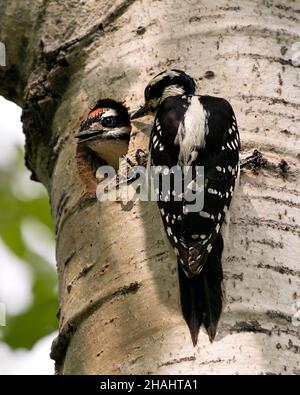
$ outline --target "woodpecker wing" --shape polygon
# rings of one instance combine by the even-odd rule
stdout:
[[[188,276],[192,276],[201,272],[203,267],[219,233],[230,204],[238,171],[240,141],[235,116],[229,103],[224,99],[208,96],[184,96],[166,99],[156,117],[152,132],[150,145],[152,164],[171,166],[178,164],[182,167],[186,165],[193,167],[204,166],[204,206],[201,211],[193,212],[189,211],[189,203],[184,200],[180,202],[162,201],[162,199],[158,202],[169,239],[175,250],[183,269]],[[194,188],[201,187],[194,178]]]
[[[192,166],[204,166],[204,206],[200,212],[188,212],[185,201],[183,205],[183,210],[185,214],[182,223],[182,237],[188,247],[187,257],[181,261],[183,267],[188,274],[198,274],[202,269],[214,245],[216,239],[221,229],[225,217],[230,205],[239,169],[239,154],[240,142],[235,115],[230,105],[226,100],[209,96],[200,96],[199,101],[206,114],[206,118],[205,143],[203,147],[196,149],[198,155],[194,154],[195,160],[191,159],[189,163]]]
[[[160,107],[156,116],[150,138],[150,144],[149,148],[151,161],[151,166],[154,166],[155,171],[153,173],[156,175],[161,174],[158,185],[153,185],[157,196],[157,200],[163,222],[167,235],[176,254],[179,258],[179,247],[183,247],[184,243],[179,245],[179,238],[182,232],[182,226],[183,214],[182,210],[183,204],[182,200],[176,201],[172,192],[174,191],[174,184],[172,175],[171,173],[169,189],[164,190],[163,186],[167,185],[167,180],[170,175],[168,171],[172,168],[178,166],[179,146],[174,144],[178,129],[184,117],[185,112],[188,105],[186,97],[175,96],[177,97],[171,97],[164,101]]]

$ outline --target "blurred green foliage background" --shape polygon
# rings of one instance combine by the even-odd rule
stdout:
[[[44,188],[40,188],[38,193],[27,193],[33,183],[29,181],[29,174],[24,165],[24,151],[19,147],[14,158],[0,168],[0,237],[3,243],[14,255],[18,257],[30,272],[32,277],[32,299],[30,305],[23,311],[15,315],[7,314],[5,327],[0,327],[0,340],[5,341],[12,349],[21,348],[30,349],[40,338],[56,330],[58,326],[56,314],[58,308],[57,295],[57,283],[55,267],[46,259],[45,254],[39,254],[38,249],[33,247],[24,236],[24,223],[40,224],[47,228],[53,236],[53,225],[50,213],[50,207],[48,197]],[[34,243],[41,243],[38,237]],[[23,183],[25,177],[28,182]]]

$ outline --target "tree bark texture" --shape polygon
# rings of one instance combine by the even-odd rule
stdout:
[[[60,311],[60,334],[53,346],[52,353],[59,374],[235,374],[300,373],[300,330],[296,319],[300,302],[300,226],[299,148],[300,72],[291,60],[291,46],[300,40],[300,1],[195,0],[137,1],[69,0],[1,1],[0,39],[7,47],[7,68],[1,68],[1,94],[21,105],[26,139],[26,162],[34,177],[48,188],[56,231]],[[83,118],[98,99],[108,97],[125,102],[132,110],[142,103],[144,88],[150,78],[167,67],[183,69],[196,79],[199,93],[221,96],[230,101],[235,111],[241,136],[243,154],[259,148],[265,160],[256,171],[245,169],[241,173],[239,190],[236,195],[223,261],[225,276],[226,303],[215,342],[210,344],[205,333],[201,331],[197,347],[193,348],[188,329],[180,313],[176,260],[167,242],[155,202],[139,202],[126,209],[118,202],[98,202],[95,196],[96,182],[88,157],[77,149],[73,136]],[[130,150],[146,147],[151,123],[134,122]]]

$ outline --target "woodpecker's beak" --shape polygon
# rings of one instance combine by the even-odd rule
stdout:
[[[145,104],[137,110],[133,112],[132,116],[131,114],[131,119],[135,119],[139,118],[148,114],[150,110],[149,109],[148,105],[146,104]]]
[[[102,130],[88,129],[87,130],[83,130],[78,133],[73,137],[78,138],[78,143],[82,143],[91,142],[89,141],[97,140],[101,138]]]

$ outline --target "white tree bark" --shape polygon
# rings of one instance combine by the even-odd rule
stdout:
[[[0,92],[24,106],[24,129],[27,139],[27,163],[36,178],[47,186],[57,231],[57,253],[60,306],[60,335],[51,354],[57,361],[57,371],[61,374],[151,374],[235,374],[300,373],[300,332],[297,317],[300,302],[299,185],[299,69],[292,62],[292,45],[300,40],[300,1],[215,1],[209,0],[115,1],[113,5],[103,1],[35,1],[34,8],[28,0],[2,2],[5,11],[1,17],[1,40],[7,43],[9,62]],[[198,83],[199,93],[221,96],[230,101],[236,113],[244,154],[258,147],[268,163],[255,173],[249,169],[242,171],[223,261],[225,276],[226,303],[215,342],[210,344],[205,333],[201,331],[197,347],[193,348],[188,329],[181,315],[178,296],[176,259],[167,242],[155,203],[142,202],[125,211],[118,202],[97,202],[95,195],[96,182],[86,158],[76,151],[74,132],[78,130],[80,120],[99,98],[109,97],[124,101],[131,109],[142,103],[144,87],[151,77],[166,68],[178,68],[187,71]],[[146,144],[149,125],[135,122],[131,150]],[[17,46],[23,41],[23,53]],[[20,98],[25,85],[25,99]]]

